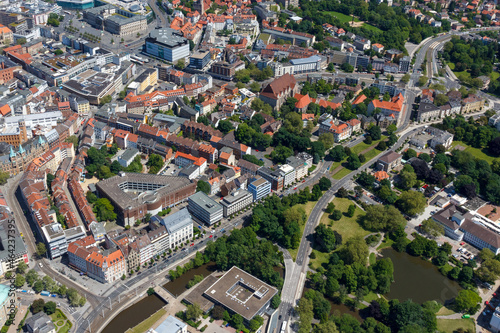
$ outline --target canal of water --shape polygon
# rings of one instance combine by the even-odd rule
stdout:
[[[195,275],[203,275],[204,278],[216,271],[217,267],[213,261],[188,271],[178,278],[163,285],[163,287],[176,297],[181,294],[188,289],[187,286],[188,282],[193,279]]]
[[[101,333],[111,333],[124,332],[134,327],[149,317],[164,306],[165,302],[155,294],[153,294],[144,298],[118,314],[104,329]]]

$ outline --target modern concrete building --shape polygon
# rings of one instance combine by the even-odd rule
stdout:
[[[200,191],[192,195],[188,199],[188,208],[192,215],[204,223],[211,225],[221,220],[223,216],[223,207],[218,203],[209,197],[204,193]]]
[[[183,37],[182,33],[170,28],[161,28],[153,30],[145,40],[145,52],[155,57],[166,60],[170,62],[176,62],[189,56],[190,49],[188,40]]]
[[[240,189],[236,191],[224,197],[224,198],[221,202],[223,209],[223,213],[224,217],[228,217],[250,205],[253,201],[253,197],[252,193],[244,189]]]
[[[238,313],[248,322],[256,316],[261,314],[269,307],[271,299],[278,292],[276,288],[260,280],[237,267],[234,266],[208,288],[202,295],[215,304],[219,304],[232,313]]]
[[[258,201],[268,196],[271,192],[271,183],[265,179],[259,176],[258,176],[251,179],[250,179],[248,187],[248,192],[252,193],[253,199],[254,201]]]
[[[100,194],[104,197],[108,198],[115,207],[115,211],[119,221],[127,225],[133,224],[136,220],[144,218],[148,213],[154,215],[166,208],[177,204],[187,199],[190,195],[194,194],[196,187],[196,183],[186,178],[182,177],[164,176],[152,174],[128,173],[122,172],[118,175],[98,182],[96,186]]]
[[[283,187],[286,187],[292,184],[296,179],[296,172],[294,168],[287,164],[286,164],[279,166],[279,169],[283,176],[284,181],[283,182]]]
[[[201,51],[203,52],[198,52],[194,54],[190,57],[190,67],[197,69],[202,69],[209,63],[210,59],[210,52],[208,51]]]

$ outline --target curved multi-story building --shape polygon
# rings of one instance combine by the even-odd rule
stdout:
[[[164,176],[152,174],[130,173],[121,172],[119,175],[101,181],[97,183],[97,188],[103,197],[108,198],[114,206],[117,214],[117,220],[123,222],[124,225],[131,225],[137,220],[144,218],[148,213],[154,215],[166,208],[177,204],[185,200],[196,191],[197,182],[183,177]]]
[[[65,9],[78,10],[82,10],[94,7],[94,0],[58,0],[56,5],[58,5]]]

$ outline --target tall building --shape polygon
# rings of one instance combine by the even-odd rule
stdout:
[[[182,33],[170,28],[162,28],[153,30],[145,40],[145,49],[146,53],[155,57],[166,60],[170,62],[176,62],[189,56],[190,49],[188,40],[183,37]]]
[[[259,176],[258,176],[251,179],[250,178],[250,182],[248,186],[248,191],[253,194],[253,199],[254,201],[258,201],[264,198],[270,194],[271,192],[271,183],[265,179]]]

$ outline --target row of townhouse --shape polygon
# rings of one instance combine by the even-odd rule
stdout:
[[[66,194],[65,189],[68,176],[64,170],[59,169],[56,173],[54,179],[51,183],[52,195],[55,206],[58,208],[58,214],[64,217],[64,224],[69,228],[80,226],[79,225],[77,218],[72,208],[69,200]]]
[[[80,226],[69,227],[65,229],[57,222],[56,212],[51,209],[51,204],[48,198],[48,193],[46,185],[46,171],[42,171],[35,167],[25,171],[19,184],[21,195],[27,206],[29,215],[32,219],[36,228],[37,233],[41,235],[46,245],[48,251],[48,255],[53,259],[67,253],[67,248],[69,243],[84,237],[85,233],[84,229]]]
[[[287,160],[287,164],[281,165],[276,171],[266,167],[262,167],[257,170],[257,174],[271,183],[272,190],[279,191],[283,189],[307,175],[308,170],[313,164],[313,159],[311,155],[303,152],[294,157],[289,157]]]
[[[192,218],[188,210],[185,208],[164,218],[157,215],[152,217],[148,227],[138,232],[134,229],[122,231],[114,231],[107,233],[100,243],[92,236],[72,242],[68,247],[68,254],[70,266],[81,272],[87,273],[92,278],[102,283],[111,283],[119,279],[128,272],[136,271],[140,266],[148,264],[151,260],[171,249],[175,249],[193,238],[193,223]]]
[[[71,175],[68,182],[68,187],[77,209],[84,224],[87,230],[89,229],[91,224],[98,222],[96,217],[90,205],[87,200],[85,193],[81,185],[79,179],[82,177],[77,173]]]

